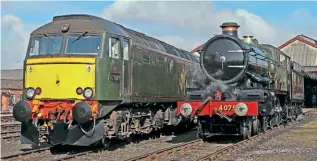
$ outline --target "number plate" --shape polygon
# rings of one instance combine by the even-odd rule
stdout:
[[[220,111],[228,111],[235,110],[235,105],[219,105],[221,106],[217,109]]]

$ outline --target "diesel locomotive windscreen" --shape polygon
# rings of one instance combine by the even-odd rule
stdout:
[[[233,83],[237,81],[241,76],[244,73],[247,62],[241,47],[237,40],[230,37],[225,37],[219,36],[209,41],[206,45],[203,51],[201,56],[200,61],[202,69],[207,76],[214,81],[221,81],[225,83]]]

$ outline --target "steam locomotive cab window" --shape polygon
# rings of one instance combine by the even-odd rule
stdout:
[[[115,58],[119,59],[120,57],[119,50],[120,52],[120,42],[118,38],[113,38],[112,36],[109,40],[109,57],[114,58]]]
[[[86,35],[80,34],[82,35],[75,35],[67,36],[67,41],[65,54],[85,55],[98,55],[98,54],[100,51],[101,36],[99,35]]]
[[[59,55],[61,52],[62,40],[62,36],[58,35],[59,36],[53,35],[55,36],[44,35],[42,36],[37,36],[31,37],[31,41],[29,49],[29,56],[35,56],[54,55]]]

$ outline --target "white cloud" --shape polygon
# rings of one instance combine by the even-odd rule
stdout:
[[[196,39],[185,39],[184,37],[180,36],[154,36],[154,38],[158,39],[174,46],[185,50],[190,51],[192,50],[203,43],[205,43],[206,39],[205,41]]]
[[[23,64],[23,60],[25,56],[26,51],[29,37],[29,32],[25,31],[25,27],[21,19],[11,14],[8,14],[1,16],[2,37],[0,38],[2,39],[1,44],[2,48],[1,49],[1,68],[9,69],[16,68],[22,68]]]
[[[248,35],[252,35],[256,37],[260,43],[269,43],[278,46],[285,42],[292,37],[296,35],[291,31],[271,25],[259,16],[242,9],[238,9],[234,11],[224,9],[216,11],[212,2],[168,2],[164,1],[150,2],[124,1],[116,1],[111,5],[104,9],[102,16],[113,21],[138,22],[153,23],[155,22],[162,23],[176,27],[187,29],[198,36],[204,37],[204,42],[206,37],[211,37],[215,34],[219,34],[221,30],[219,26],[224,22],[232,21],[236,22],[240,25],[239,36]],[[175,35],[172,36],[177,38],[174,43],[178,45],[182,48],[187,48],[191,42],[188,38],[184,38],[186,41],[181,40],[183,36]]]
[[[299,33],[300,34],[302,33],[312,38],[317,39],[317,18],[310,14],[309,10],[304,8],[299,8],[295,10],[294,10],[290,18],[289,22],[293,22],[294,23],[290,25],[292,26],[296,26]],[[301,23],[298,23],[299,22]]]

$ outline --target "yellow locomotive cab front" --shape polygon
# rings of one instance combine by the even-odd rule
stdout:
[[[65,57],[57,57],[53,58],[40,58],[28,59],[26,63],[25,74],[25,89],[31,88],[35,89],[40,88],[40,94],[35,94],[33,99],[85,99],[83,94],[78,94],[77,90],[81,89],[82,92],[85,88],[90,88],[95,92],[95,58],[87,58]]]

